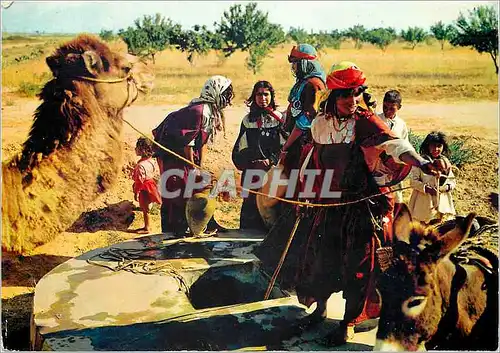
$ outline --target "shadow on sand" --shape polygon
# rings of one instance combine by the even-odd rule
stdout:
[[[134,212],[135,206],[131,201],[125,200],[120,202],[103,208],[82,213],[78,219],[66,230],[69,232],[77,233],[88,232],[94,233],[93,232],[105,230],[112,230],[127,231],[134,218]]]

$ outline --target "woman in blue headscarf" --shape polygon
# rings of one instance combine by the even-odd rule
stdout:
[[[297,162],[299,158],[302,145],[306,143],[310,138],[310,130],[311,123],[317,112],[314,104],[317,91],[325,90],[325,85],[326,75],[317,58],[317,53],[314,47],[308,44],[300,44],[293,47],[288,58],[292,71],[296,78],[296,81],[290,92],[288,99],[289,105],[286,113],[285,130],[290,134],[282,150],[281,161],[284,165],[287,171],[296,167]]]

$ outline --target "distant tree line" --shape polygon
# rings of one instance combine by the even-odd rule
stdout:
[[[364,43],[369,43],[384,51],[396,40],[406,42],[412,50],[419,44],[433,38],[440,42],[442,51],[446,42],[454,46],[464,46],[471,47],[480,53],[486,52],[492,57],[498,75],[498,16],[494,6],[477,6],[466,15],[461,14],[453,24],[445,24],[440,21],[431,26],[429,31],[419,27],[410,27],[397,33],[393,27],[368,29],[361,25],[356,25],[344,30],[321,31],[316,33],[293,27],[286,34],[280,25],[269,22],[267,14],[257,9],[257,3],[249,3],[244,6],[240,5],[232,5],[223,15],[220,21],[214,23],[214,31],[210,31],[204,26],[196,26],[187,30],[158,14],[154,16],[144,16],[135,20],[133,26],[119,30],[116,34],[108,30],[102,30],[100,36],[105,40],[113,40],[119,37],[126,43],[131,54],[150,57],[155,62],[155,54],[169,47],[173,47],[186,53],[188,61],[193,64],[196,57],[206,55],[211,49],[219,52],[221,57],[229,57],[237,51],[247,52],[246,65],[255,75],[262,66],[263,61],[274,47],[285,42],[308,43],[314,46],[320,51],[329,48],[339,49],[342,42],[351,39],[356,49],[361,49]]]

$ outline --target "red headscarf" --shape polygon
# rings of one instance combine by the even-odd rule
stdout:
[[[342,89],[347,89],[359,87],[365,83],[366,79],[364,74],[354,63],[345,61],[338,64],[335,64],[328,75],[326,81],[327,87],[329,90]]]
[[[302,44],[298,46],[300,47],[294,46],[292,49],[288,58],[289,62],[297,61],[302,59],[309,60],[316,60],[317,58],[315,51],[315,49],[311,46],[307,44]]]

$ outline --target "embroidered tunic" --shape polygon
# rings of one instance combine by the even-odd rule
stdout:
[[[276,165],[278,160],[281,148],[285,142],[283,134],[283,123],[281,113],[277,111],[271,112],[254,113],[252,118],[250,113],[243,118],[240,128],[240,132],[234,146],[232,153],[232,158],[233,162],[238,169],[242,171],[242,184],[246,177],[246,173],[248,169],[258,169],[266,171],[270,169],[272,165]],[[243,201],[240,216],[240,227],[243,229],[265,229],[265,226],[261,218],[257,208],[255,194],[249,194]],[[269,159],[270,163],[267,167],[259,161]]]

